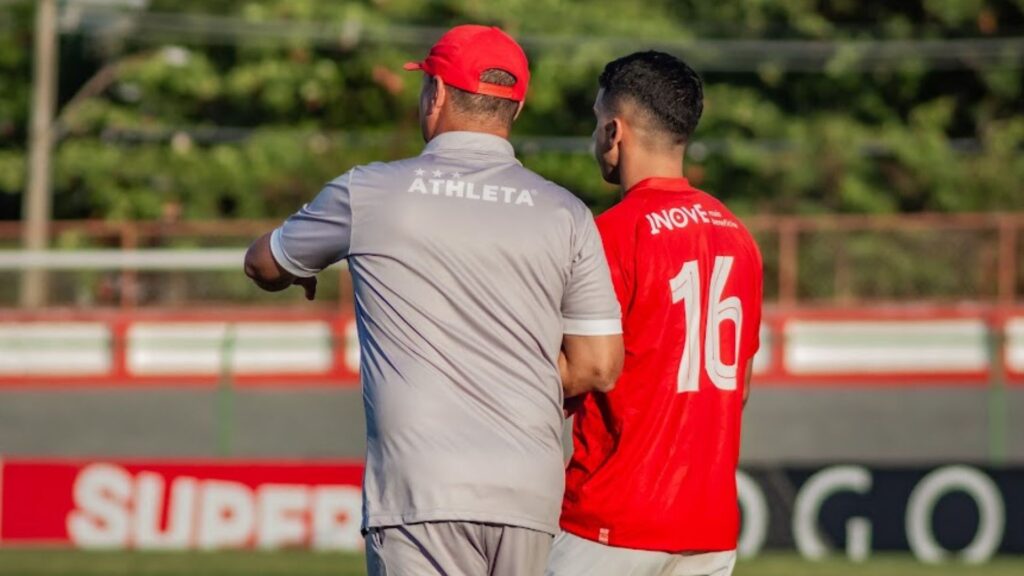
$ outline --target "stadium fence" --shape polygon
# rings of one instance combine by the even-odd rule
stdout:
[[[1012,305],[1024,295],[1024,213],[995,213],[987,214],[866,216],[862,215],[758,216],[744,218],[758,239],[765,259],[765,301],[779,307],[947,304],[965,302]],[[279,221],[225,221],[145,221],[141,222],[59,221],[52,224],[51,255],[13,254],[2,249],[18,247],[22,224],[15,222],[0,223],[0,278],[0,308],[18,305],[17,275],[31,266],[52,269],[46,301],[53,306],[148,307],[220,304],[251,305],[281,302],[281,296],[260,294],[239,274],[241,251],[236,256],[226,252],[195,253],[182,262],[177,252],[143,252],[147,250],[242,249],[251,239],[277,225]],[[321,302],[336,302],[342,308],[351,308],[351,287],[343,268],[339,273],[324,275],[320,293]],[[130,256],[60,255],[59,250],[130,250]],[[298,302],[302,295],[292,294],[290,302]]]

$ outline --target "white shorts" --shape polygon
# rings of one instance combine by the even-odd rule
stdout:
[[[736,560],[736,550],[695,554],[679,554],[606,546],[562,531],[554,540],[545,576],[731,576]]]

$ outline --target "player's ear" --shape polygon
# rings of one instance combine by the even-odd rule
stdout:
[[[430,102],[429,111],[432,114],[437,114],[443,106],[447,98],[447,88],[443,80],[440,76],[433,76],[433,88]]]
[[[600,141],[604,143],[603,150],[606,162],[613,166],[617,166],[619,157],[621,153],[620,146],[622,141],[624,125],[619,118],[613,116],[602,128],[603,133]]]
[[[597,126],[594,136],[594,152],[605,181],[614,184],[619,184],[620,143],[622,138],[622,124],[616,117]]]
[[[613,117],[605,126],[605,141],[608,142],[608,146],[611,150],[617,148],[621,142],[623,131],[623,127],[621,119],[617,117]]]
[[[621,138],[621,129],[617,123],[617,119],[611,119],[601,124],[600,117],[593,136],[594,142],[596,148],[595,152],[602,155],[607,153],[615,148]]]

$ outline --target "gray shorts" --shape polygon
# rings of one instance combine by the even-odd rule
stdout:
[[[549,576],[731,576],[736,560],[736,551],[690,554],[679,554],[606,546],[562,531],[555,540],[546,573]]]
[[[431,522],[370,529],[366,536],[367,571],[369,576],[539,576],[544,573],[553,538],[550,534],[520,527],[463,522]]]

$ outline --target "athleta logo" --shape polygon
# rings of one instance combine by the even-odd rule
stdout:
[[[716,226],[738,228],[738,224],[732,220],[725,217],[717,210],[705,210],[701,204],[696,204],[691,208],[681,207],[668,209],[650,213],[645,216],[650,225],[652,235],[657,235],[664,229],[669,231],[686,228],[691,222],[701,224],[710,224]]]
[[[471,200],[508,204],[534,206],[534,197],[536,190],[520,189],[512,187],[487,184],[478,187],[475,183],[462,180],[460,172],[454,172],[447,175],[438,169],[430,172],[431,178],[426,178],[426,171],[418,168],[415,172],[416,177],[409,187],[408,192],[450,197]]]

